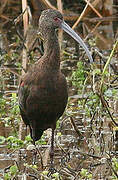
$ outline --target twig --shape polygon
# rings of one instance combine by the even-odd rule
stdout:
[[[23,42],[23,47],[26,48],[25,44],[24,43],[25,43],[25,39],[18,30],[17,27],[17,23],[19,23],[19,22],[22,18],[24,14],[27,10],[27,8],[18,16],[16,16],[18,17],[13,20],[10,20],[13,22],[16,32],[18,36],[22,41]]]
[[[110,21],[117,20],[118,18],[118,17],[114,16],[109,16],[107,17],[103,17],[101,18],[97,17],[89,18],[85,17],[84,20],[87,21],[94,23],[97,22]]]
[[[73,119],[73,117],[70,117],[71,123],[74,129],[78,135],[79,136],[83,136],[79,130],[78,129]]]
[[[87,3],[84,9],[79,17],[72,27],[73,30],[79,23],[83,17],[88,6],[88,3]],[[89,0],[89,1],[90,1],[91,0]]]
[[[108,57],[108,56],[103,55],[95,46],[94,51],[98,53],[98,54],[102,59],[106,59],[107,61]]]
[[[117,178],[118,178],[118,174],[117,173],[112,166],[111,161],[111,159],[107,159],[107,161],[111,169]]]
[[[106,109],[111,119],[116,126],[118,126],[118,123],[116,123],[111,114],[108,107],[108,104],[104,98],[103,95],[102,95],[98,93],[96,93],[101,100],[102,104]]]
[[[55,9],[56,11],[56,8],[47,0],[41,0],[48,8]]]
[[[88,4],[95,13],[101,18],[103,17],[94,7],[88,0],[84,0],[87,4],[88,2]]]
[[[37,180],[38,180],[40,179],[35,176],[36,175],[31,174],[29,174],[27,175]]]
[[[63,30],[61,29],[59,29],[58,33],[58,37],[60,46],[61,49],[61,45],[63,38]],[[61,0],[57,0],[57,6],[59,11],[63,14],[63,8],[62,1]]]
[[[89,23],[88,28],[89,32],[91,32],[95,34],[103,43],[107,45],[109,43],[108,38],[104,37],[102,34],[98,33],[97,29],[95,32],[94,29],[95,31],[94,27],[93,30],[91,26]],[[86,23],[87,25],[87,22]],[[88,38],[88,35],[87,36]]]
[[[28,12],[24,10],[28,9],[27,8],[27,0],[22,0],[22,11],[24,12],[25,11],[24,15],[23,13],[23,18],[24,32],[24,36],[25,38],[28,28]],[[26,48],[23,48],[22,57],[22,67],[23,67],[22,71],[22,75],[26,73],[25,72],[27,67],[27,43],[24,44]],[[23,121],[21,121],[19,127],[19,139],[22,139],[23,137],[23,127],[24,125]]]
[[[19,72],[16,72],[15,68],[11,68],[7,66],[3,66],[4,68],[5,69],[6,69],[18,77],[19,77],[21,76],[17,73]]]
[[[24,32],[24,36],[25,38],[28,28],[28,12],[27,11],[23,14],[23,18]],[[26,51],[27,47],[27,43],[25,43],[26,49],[23,49],[22,63],[23,69],[25,69],[26,69],[27,65],[27,52]],[[22,10],[24,13],[25,9],[27,9],[27,0],[22,0]],[[22,75],[25,73],[24,70],[22,70]]]
[[[77,152],[85,156],[92,157],[98,159],[104,158],[101,156],[99,156],[91,154],[84,152],[79,151]]]
[[[105,65],[107,58],[108,60],[109,56],[106,56],[101,53],[98,49],[98,48],[94,47],[96,48],[93,48],[95,53],[96,52],[102,59],[102,60],[104,63]],[[116,75],[118,75],[117,69],[115,68],[114,64],[110,63],[109,64],[113,70]],[[112,82],[111,80],[111,84],[116,80],[118,79],[118,77],[116,77]],[[114,85],[117,86],[117,84]],[[110,86],[114,87],[113,86],[113,85]]]
[[[91,34],[96,31],[96,30],[99,26],[101,23],[102,22],[98,22],[94,28],[92,29]]]
[[[107,70],[108,65],[109,65],[114,53],[116,48],[117,48],[118,42],[118,40],[117,40],[114,46],[113,47],[113,48],[109,57],[105,65],[102,73],[101,86],[100,87],[102,93],[102,91],[103,84],[106,68]]]
[[[101,0],[93,0],[91,4],[92,4],[93,7],[96,7],[100,1]],[[85,13],[84,16],[86,16],[91,10],[92,12],[92,9],[89,5],[88,8],[87,8]],[[89,17],[89,19],[90,19],[90,18]]]
[[[96,114],[96,112],[95,110],[91,119],[90,123],[91,127],[90,125],[92,131],[93,131],[92,124]]]

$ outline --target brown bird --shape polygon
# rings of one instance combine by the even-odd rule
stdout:
[[[58,41],[56,34],[55,29],[61,28],[73,37],[85,50],[91,62],[93,61],[88,49],[80,37],[64,22],[62,14],[58,11],[50,9],[43,11],[40,17],[39,22],[39,32],[43,39],[44,50],[44,54],[28,71],[21,79],[19,90],[19,101],[20,111],[22,118],[24,122],[30,129],[31,138],[33,139],[33,143],[41,138],[43,131],[49,128],[52,128],[51,149],[50,153],[51,163],[53,162],[53,155],[54,149],[53,145],[54,139],[54,131],[56,127],[56,122],[62,115],[64,111],[67,104],[68,94],[67,89],[67,85],[65,77],[61,72],[60,67],[60,49]]]

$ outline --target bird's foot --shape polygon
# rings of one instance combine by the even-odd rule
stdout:
[[[57,171],[54,167],[54,163],[51,163],[49,169],[48,177],[57,172]]]
[[[34,149],[33,151],[32,164],[35,165],[37,160],[37,149]]]
[[[36,164],[37,154],[36,146],[32,144],[33,145],[28,145],[27,148],[27,150],[31,152],[32,154],[32,163],[33,165]]]
[[[37,147],[36,149],[38,154],[39,154],[41,162],[41,167],[43,171],[44,166],[43,165],[43,159],[41,153]]]

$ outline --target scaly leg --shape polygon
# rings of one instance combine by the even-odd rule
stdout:
[[[50,154],[50,166],[48,176],[49,176],[57,171],[56,170],[54,167],[54,158],[53,160],[54,154],[54,132],[55,128],[56,127],[52,128],[52,134],[51,141]]]
[[[33,151],[33,161],[32,159],[34,165],[35,163],[36,165],[37,153],[35,141],[35,130],[36,129],[32,128],[32,134],[33,144],[35,147]]]
[[[56,129],[52,128],[52,133],[51,142],[50,155],[51,168],[53,168],[53,165],[54,161],[53,163],[54,151],[54,130]]]

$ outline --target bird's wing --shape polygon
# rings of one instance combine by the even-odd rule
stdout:
[[[26,113],[26,104],[27,98],[29,94],[29,89],[27,84],[26,86],[23,80],[21,80],[19,87],[18,93],[19,103],[20,112],[23,120],[26,125],[29,125],[29,119],[28,121],[25,111]]]

